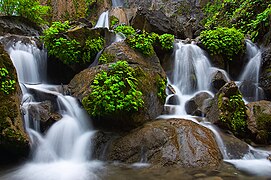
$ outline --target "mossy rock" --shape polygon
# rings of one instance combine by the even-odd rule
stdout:
[[[16,82],[14,91],[10,92],[10,94],[7,94],[0,90],[0,115],[1,113],[0,120],[0,158],[1,162],[17,160],[28,155],[29,149],[29,140],[23,126],[23,121],[20,109],[20,99],[21,93],[17,78],[16,72],[14,67],[8,55],[5,51],[2,45],[0,45],[0,67],[4,67],[9,71],[10,75]]]
[[[231,131],[237,136],[241,137],[245,137],[247,132],[248,132],[247,128],[247,124],[246,122],[247,118],[246,111],[246,107],[244,101],[242,100],[242,96],[238,88],[234,82],[229,82],[223,86],[215,96],[213,100],[212,101],[212,105],[210,109],[207,113],[206,116],[209,121],[215,124],[216,124],[223,129],[226,129]]]
[[[249,129],[252,133],[253,134],[252,139],[255,143],[264,144],[270,144],[271,142],[271,102],[263,100],[263,101],[254,102],[247,104],[248,108],[247,112],[248,116],[248,127]]]
[[[150,57],[146,57],[130,48],[125,42],[119,42],[112,44],[104,50],[103,54],[107,54],[111,58],[109,62],[116,62],[122,60],[128,62],[129,66],[133,68],[136,74],[135,77],[137,79],[138,87],[137,85],[138,90],[142,92],[142,97],[144,104],[142,108],[139,108],[139,110],[134,112],[127,112],[123,111],[110,114],[105,117],[92,117],[95,126],[99,128],[104,128],[112,130],[123,131],[130,130],[139,126],[145,123],[154,119],[162,113],[163,109],[165,93],[164,85],[166,80],[166,76],[160,64],[159,60],[155,54]],[[69,88],[72,94],[73,95],[81,100],[88,95],[91,91],[90,87],[96,75],[103,70],[108,70],[109,64],[103,64],[85,70],[75,76],[73,80],[69,83]]]

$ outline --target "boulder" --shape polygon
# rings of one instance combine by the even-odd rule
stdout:
[[[163,112],[164,99],[158,97],[159,86],[158,88],[158,80],[161,79],[165,80],[166,75],[161,66],[159,60],[155,54],[149,57],[145,57],[140,53],[132,49],[124,42],[116,42],[107,47],[103,52],[107,56],[111,58],[111,62],[115,62],[119,60],[125,60],[136,70],[138,82],[138,88],[143,94],[144,107],[140,108],[138,112],[130,113],[123,112],[120,114],[110,115],[110,117],[101,117],[98,119],[93,118],[94,124],[97,127],[113,129],[126,130],[132,129],[154,119]],[[89,68],[81,72],[74,77],[71,81],[68,86],[72,95],[76,97],[81,100],[91,92],[90,86],[96,74],[102,70],[106,70],[110,64],[105,64],[94,67]]]
[[[247,125],[248,123],[248,128],[251,132],[252,133],[254,142],[255,142],[259,144],[270,144],[271,142],[271,102],[269,101],[261,100],[263,101],[252,102],[246,105],[248,106],[247,112],[248,116],[248,120]]]
[[[28,107],[28,111],[31,119],[38,121],[40,121],[40,127],[41,132],[44,132],[49,129],[52,125],[52,124],[61,119],[61,115],[53,109],[52,103],[49,101],[45,101],[37,103],[33,104],[30,104]]]
[[[239,87],[240,92],[241,92],[245,100],[250,102],[254,101],[258,101],[264,99],[264,93],[263,89],[256,84],[254,83],[256,82],[248,81],[244,80],[246,81],[241,82],[240,86]]]
[[[205,92],[201,92],[197,94],[185,103],[185,109],[187,113],[188,114],[196,116],[205,116],[206,110],[205,100],[212,98],[212,97],[209,93]]]
[[[224,85],[215,96],[212,101],[211,104],[212,104],[210,108],[207,112],[206,115],[207,120],[219,126],[220,128],[230,130],[236,135],[241,137],[247,135],[246,120],[246,108],[243,100],[239,90],[235,83],[233,81]]]
[[[222,88],[228,81],[229,83],[229,80],[225,74],[219,70],[217,70],[211,75],[212,77],[211,83],[212,89],[212,91],[216,93],[217,92],[218,92],[220,88]]]
[[[158,120],[144,124],[144,126],[134,130],[126,135],[112,140],[106,154],[107,160],[114,161],[118,161],[126,163],[130,163],[143,162],[150,163],[155,166],[170,166],[177,165],[183,167],[214,167],[219,165],[222,159],[222,157],[212,132],[208,129],[200,125],[189,120],[181,119],[170,119],[166,120]]]
[[[174,94],[172,95],[168,98],[168,99],[166,103],[168,105],[180,105],[181,101],[180,103],[180,97],[179,99],[178,95]]]
[[[7,94],[0,90],[0,115],[1,113],[0,120],[0,162],[2,163],[15,161],[27,156],[29,152],[29,139],[24,129],[22,116],[21,114],[20,107],[21,93],[15,69],[9,56],[5,51],[2,45],[0,45],[0,68],[6,68],[9,73],[8,77],[16,81],[14,88],[16,88],[8,94]],[[2,76],[1,79],[2,81]]]
[[[25,36],[38,36],[42,33],[42,29],[37,25],[33,22],[32,22],[25,18],[17,16],[0,16],[0,36],[3,36],[7,34],[15,34]]]

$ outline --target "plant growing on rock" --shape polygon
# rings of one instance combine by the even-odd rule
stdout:
[[[92,62],[90,61],[95,58],[96,54],[103,49],[104,43],[104,39],[100,37],[96,38],[88,38],[85,43],[85,45],[83,49],[83,55],[82,59],[84,63],[88,62]]]
[[[170,34],[163,34],[159,36],[159,40],[161,45],[163,49],[168,50],[169,50],[173,49],[174,35]]]
[[[245,46],[244,45],[244,34],[234,28],[231,28],[221,27],[214,30],[206,30],[201,32],[200,36],[202,44],[203,44],[206,48],[212,55],[219,54],[223,55],[229,59],[230,60],[232,60],[233,56],[243,51]]]
[[[0,0],[0,13],[2,13],[5,15],[16,15],[24,17],[30,20],[39,24],[44,24],[47,22],[42,18],[48,14],[46,13],[50,10],[49,6],[41,6],[38,0]]]
[[[143,107],[142,91],[137,90],[137,80],[135,77],[135,72],[133,68],[129,66],[126,61],[119,61],[110,65],[108,71],[102,71],[96,75],[90,87],[92,91],[89,95],[83,98],[82,102],[84,107],[90,115],[95,116],[103,116],[122,111],[130,112],[133,111],[138,111],[140,107]]]
[[[15,90],[15,80],[11,78],[7,69],[2,67],[1,69],[0,67],[0,77],[1,85],[0,90],[3,92],[8,95],[9,94]]]
[[[127,37],[131,35],[133,35],[137,32],[135,30],[132,26],[120,25],[118,26],[113,30],[117,33],[120,32],[122,33]]]
[[[245,133],[247,128],[246,117],[246,107],[241,95],[242,94],[239,94],[233,95],[229,97],[226,102],[223,102],[223,94],[220,94],[219,99],[218,105],[219,109],[224,113],[222,114],[220,114],[220,121],[225,124],[225,126],[233,132],[233,133],[238,135],[243,134]]]

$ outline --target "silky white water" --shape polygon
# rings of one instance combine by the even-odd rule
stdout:
[[[113,8],[118,7],[123,7],[124,3],[124,0],[112,0],[112,6]]]
[[[109,29],[109,11],[106,11],[104,12],[100,15],[98,20],[95,26],[95,28],[105,28]]]
[[[34,44],[30,45],[26,45],[20,42],[18,42],[7,49],[9,53],[17,72],[23,93],[22,107],[24,112],[25,127],[30,137],[32,146],[32,158],[29,162],[22,166],[16,171],[8,175],[3,179],[28,180],[73,180],[98,179],[98,176],[94,172],[101,168],[101,162],[91,161],[91,138],[95,132],[90,130],[90,121],[87,114],[79,105],[76,99],[70,96],[61,95],[58,86],[45,84],[46,60],[46,52],[37,48]],[[39,126],[39,115],[34,119],[29,116],[28,110],[28,106],[37,103],[34,97],[29,93],[29,89],[54,95],[56,98],[55,100],[58,108],[58,113],[61,114],[62,118],[51,126],[45,134],[40,133]]]
[[[169,114],[161,116],[163,118],[170,118],[179,117],[197,122],[193,117],[187,115],[185,108],[185,103],[198,93],[201,92],[207,92],[213,96],[213,94],[209,91],[212,77],[215,72],[220,71],[228,82],[230,79],[228,74],[223,70],[211,66],[211,65],[204,51],[197,46],[192,44],[177,43],[174,50],[173,71],[170,78],[168,80],[168,84],[173,88],[175,92],[168,95],[165,106],[169,112]],[[220,137],[218,129],[212,124],[203,121],[200,124],[210,129],[214,133],[218,145],[225,161],[232,164],[239,169],[245,171],[254,175],[271,176],[271,165],[270,161],[266,159],[271,152],[256,149],[249,147],[249,152],[244,155],[242,159],[229,159],[227,149],[223,142],[223,139]],[[259,48],[251,42],[247,41],[247,45],[248,63],[241,74],[239,84],[245,81],[249,81],[254,85],[256,85],[254,101],[258,99],[260,95],[258,88],[258,83],[261,59],[261,53]],[[174,97],[176,104],[169,104],[169,99]]]
[[[239,88],[243,94],[244,97],[246,101],[256,101],[262,99],[264,95],[263,91],[259,86],[259,78],[261,63],[261,50],[254,44],[250,41],[246,39],[246,51],[248,62],[245,67],[238,80],[239,82]]]

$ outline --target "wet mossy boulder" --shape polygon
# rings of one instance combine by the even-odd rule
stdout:
[[[247,126],[247,122],[246,107],[244,101],[242,100],[242,96],[238,88],[234,82],[229,82],[223,86],[215,96],[211,103],[211,106],[206,115],[207,120],[219,126],[220,128],[229,130],[235,134],[237,136],[242,137],[246,136],[247,131],[248,133]]]
[[[105,64],[101,64],[97,66],[86,69],[75,76],[69,84],[69,89],[72,95],[76,97],[80,100],[82,100],[92,92],[91,86],[93,83],[95,76],[102,71],[105,71],[110,74],[111,65],[118,61],[126,61],[131,69],[132,68],[135,73],[134,77],[137,85],[136,89],[142,93],[142,96],[137,98],[142,98],[143,106],[140,106],[137,111],[125,111],[127,110],[116,111],[105,115],[100,115],[97,117],[92,117],[94,125],[97,127],[115,130],[126,131],[137,127],[145,123],[154,119],[162,113],[165,100],[166,76],[159,62],[159,60],[155,54],[151,56],[146,57],[140,53],[132,49],[124,42],[119,42],[109,45],[102,53],[111,59]],[[129,81],[127,86],[131,86]]]
[[[268,100],[271,100],[271,49],[269,45],[269,48],[264,49],[262,53],[262,63],[260,75],[260,85],[263,89]]]
[[[118,161],[126,163],[135,163],[140,162],[149,163],[155,166],[173,166],[175,165],[183,167],[217,167],[221,162],[222,156],[216,143],[215,138],[211,130],[196,123],[190,120],[180,119],[168,119],[166,120],[159,120],[147,123],[143,126],[132,131],[127,134],[112,140],[111,141],[106,154],[106,159],[110,161]]]
[[[5,51],[2,45],[0,45],[0,57],[1,79],[0,102],[0,162],[3,163],[7,161],[15,161],[27,156],[29,151],[29,139],[24,129],[22,115],[20,109],[20,105],[21,93],[19,85],[17,78],[16,71],[9,56]],[[6,69],[4,77],[2,74],[3,73],[2,68]],[[10,84],[10,81],[15,82]]]
[[[255,143],[262,144],[270,144],[271,142],[271,102],[263,100],[263,101],[252,102],[247,105],[248,107],[247,113],[248,115],[248,129],[251,131],[253,139],[252,139]]]

